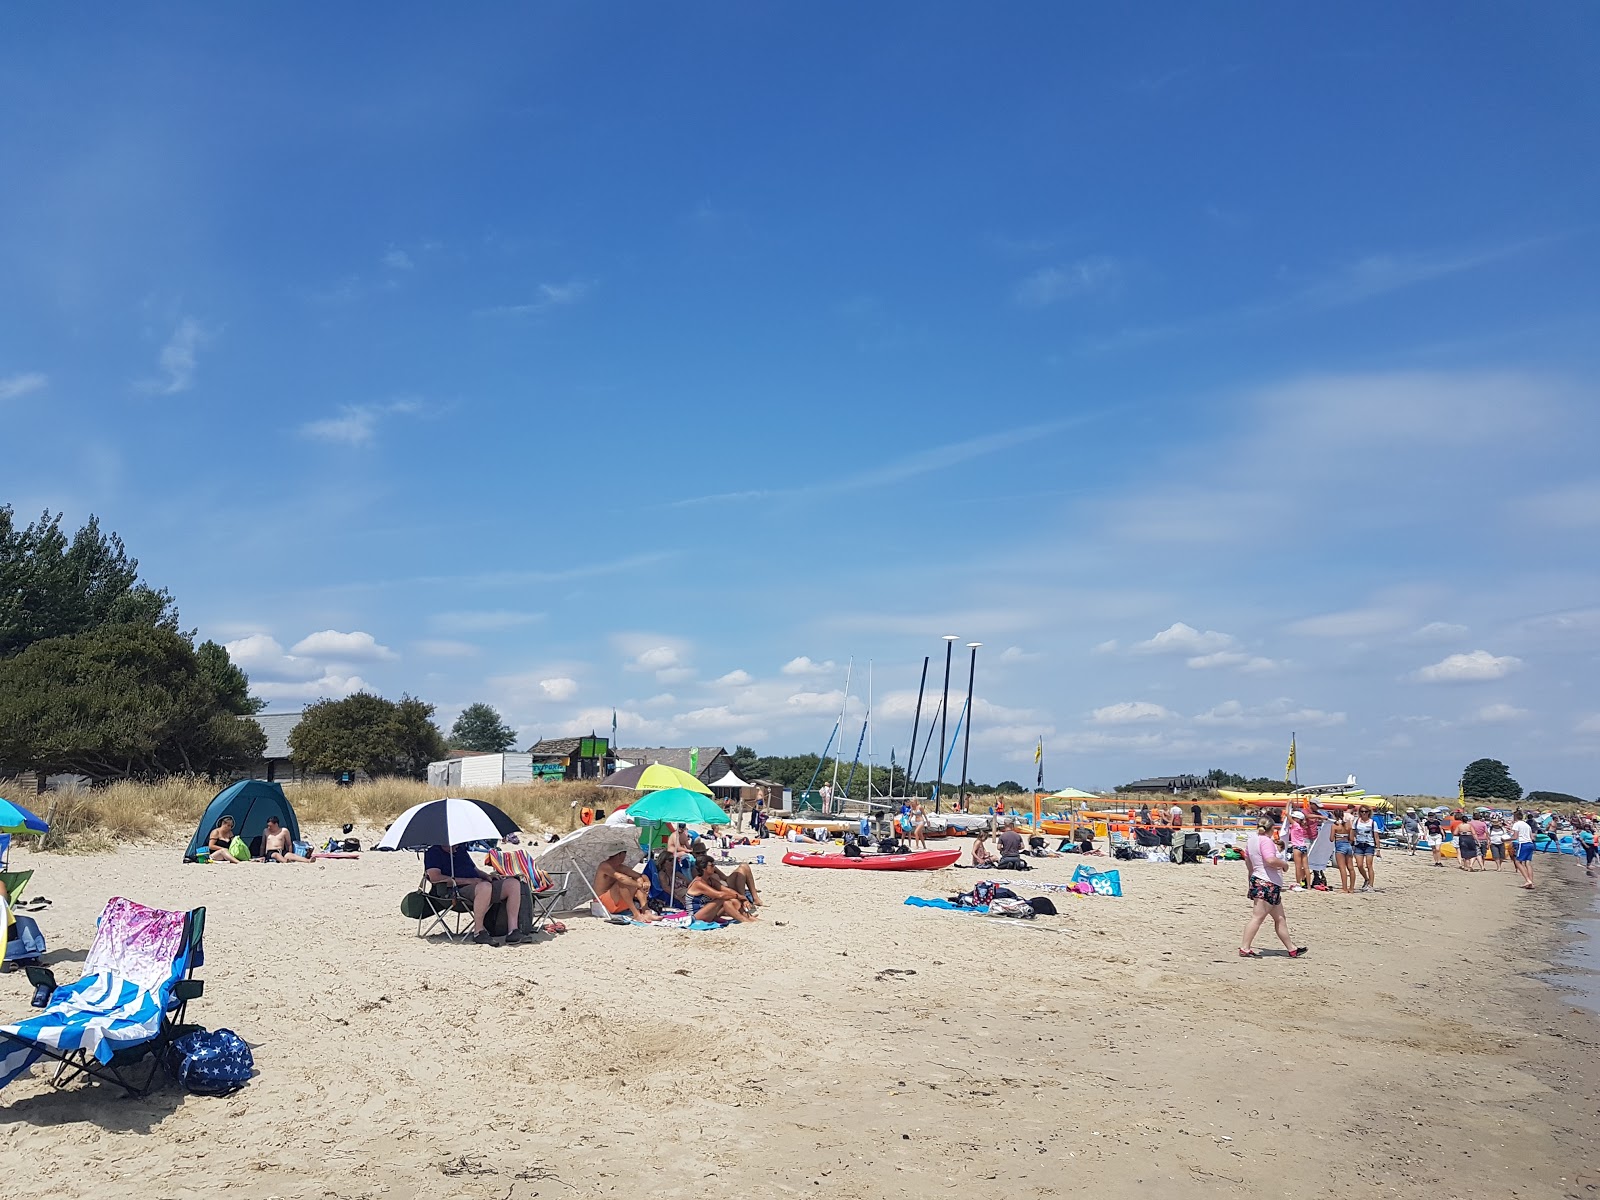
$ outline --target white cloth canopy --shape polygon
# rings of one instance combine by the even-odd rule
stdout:
[[[708,785],[713,788],[746,788],[752,785],[738,777],[736,773],[730,768],[724,776]]]

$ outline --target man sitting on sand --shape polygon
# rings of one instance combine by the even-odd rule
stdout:
[[[268,862],[308,862],[312,861],[309,855],[303,856],[295,853],[291,837],[275,815],[267,819],[265,830],[262,837],[262,859]]]
[[[502,893],[505,902],[508,933],[505,940],[510,945],[524,940],[518,926],[521,897],[521,889],[516,879],[489,876],[479,870],[465,846],[432,846],[424,854],[425,876],[430,883],[446,885],[472,906],[475,943],[488,944],[492,939],[485,925],[485,917],[498,892]]]
[[[603,907],[613,915],[628,915],[638,920],[647,922],[657,920],[656,915],[646,907],[650,886],[648,878],[640,872],[628,868],[625,863],[627,850],[619,850],[602,861],[597,869],[593,884],[596,895]]]
[[[234,858],[230,848],[234,835],[234,817],[225,814],[208,836],[209,862],[234,863],[238,861]]]
[[[756,888],[753,873],[747,864],[738,864],[725,873],[711,860],[709,853],[701,849],[694,855],[694,862],[697,868],[702,861],[711,865],[708,877],[715,885],[729,890],[742,899],[747,898],[752,906],[758,907],[763,903]]]
[[[997,839],[1000,855],[1000,865],[1011,859],[1019,866],[1015,869],[1025,869],[1020,866],[1022,859],[1023,838],[1019,832],[1012,828],[1007,827],[999,834]]]

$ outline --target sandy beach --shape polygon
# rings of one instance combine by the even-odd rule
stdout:
[[[1381,895],[1290,895],[1290,926],[1310,956],[1243,961],[1234,953],[1246,914],[1241,866],[1122,864],[1123,899],[1055,896],[1062,915],[1026,923],[905,907],[905,896],[950,894],[979,877],[975,871],[902,874],[802,870],[781,865],[772,841],[758,875],[767,905],[758,924],[712,933],[621,927],[569,917],[569,932],[503,948],[424,942],[396,907],[419,873],[413,854],[377,854],[307,867],[189,867],[173,848],[131,847],[100,856],[16,855],[37,871],[30,891],[56,900],[41,919],[60,978],[73,979],[101,907],[114,894],[166,907],[208,906],[206,992],[190,1019],[236,1030],[254,1046],[258,1078],[229,1099],[188,1096],[169,1084],[141,1102],[98,1088],[50,1089],[41,1073],[7,1088],[1,1165],[11,1196],[455,1197],[769,1195],[860,1197],[1123,1195],[1577,1197],[1600,1191],[1592,1150],[1600,1081],[1597,1019],[1535,976],[1553,965],[1564,915],[1586,908],[1593,890],[1573,861],[1540,855],[1541,891],[1519,892],[1509,871],[1474,878],[1393,853],[1379,862]],[[28,989],[19,973],[0,983],[14,1020],[26,1013]],[[1030,880],[1065,881],[1078,859],[1043,861]]]

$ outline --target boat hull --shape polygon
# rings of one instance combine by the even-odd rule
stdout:
[[[961,850],[924,851],[894,855],[864,855],[858,858],[829,854],[786,853],[782,860],[785,864],[802,867],[867,870],[933,870],[951,866],[960,858]]]

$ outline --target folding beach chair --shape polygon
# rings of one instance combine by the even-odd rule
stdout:
[[[154,909],[120,897],[107,903],[79,980],[59,987],[51,970],[39,966],[26,969],[31,984],[49,988],[49,1003],[39,1014],[0,1028],[0,1088],[28,1070],[42,1057],[59,1063],[51,1082],[58,1087],[80,1076],[118,1086],[131,1095],[146,1095],[167,1068],[167,1050],[182,1025],[189,1001],[203,995],[204,983],[192,974],[203,962],[204,907],[181,913]],[[151,1061],[142,1083],[136,1081],[136,1068],[147,1056]]]
[[[521,849],[509,850],[491,850],[487,856],[487,864],[491,870],[501,875],[525,881],[528,886],[528,896],[531,900],[530,920],[532,929],[536,931],[551,919],[555,906],[566,889],[571,873],[563,871],[550,873],[538,868],[531,854]]]
[[[401,915],[417,920],[419,937],[430,936],[436,932],[442,934],[450,941],[461,941],[473,935],[472,906],[452,885],[429,882],[425,871],[417,889],[403,897],[400,906]]]

